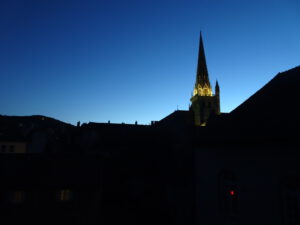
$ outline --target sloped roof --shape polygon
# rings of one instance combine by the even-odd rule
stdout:
[[[62,130],[65,128],[72,128],[73,126],[69,124],[63,122],[49,117],[37,115],[35,116],[8,116],[0,115],[0,140],[5,141],[21,141],[28,140],[30,135],[32,131],[41,130],[45,130],[50,129],[55,130],[59,129]]]
[[[253,95],[229,114],[229,120],[232,125],[245,128],[267,129],[276,132],[290,132],[299,128],[300,122],[299,112],[298,109],[300,105],[300,94],[299,90],[300,84],[300,66],[278,74],[270,81]]]

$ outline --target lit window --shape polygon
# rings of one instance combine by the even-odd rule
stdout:
[[[72,198],[72,191],[69,189],[63,189],[57,192],[57,200],[62,201],[70,201]]]
[[[10,202],[14,204],[20,204],[24,202],[25,195],[24,191],[12,191],[10,195]]]

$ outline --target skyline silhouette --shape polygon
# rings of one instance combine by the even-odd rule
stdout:
[[[159,120],[177,109],[187,110],[195,81],[199,33],[202,30],[210,79],[213,84],[217,78],[221,87],[221,112],[230,112],[247,99],[278,73],[299,65],[300,57],[300,44],[298,39],[300,32],[298,27],[300,4],[295,1],[276,1],[271,4],[267,1],[248,2],[244,3],[233,1],[225,3],[214,3],[206,1],[187,3],[179,1],[173,2],[154,2],[122,1],[108,2],[58,1],[48,2],[30,1],[8,1],[3,3],[0,12],[1,25],[0,36],[0,80],[2,87],[0,93],[1,115],[44,115],[74,124],[78,121],[86,122],[90,121],[120,123],[137,123],[147,124],[154,120]]]
[[[300,183],[299,174],[299,117],[296,110],[299,97],[298,87],[300,82],[300,65],[278,75],[231,113],[218,115],[209,119],[207,126],[196,126],[193,114],[198,112],[178,110],[152,125],[95,123],[91,123],[73,126],[45,117],[22,117],[0,116],[0,160],[1,170],[0,177],[3,184],[1,188],[1,206],[3,213],[2,220],[10,224],[101,224],[110,225],[123,223],[128,224],[189,224],[193,225],[208,224],[297,224],[299,216]],[[278,107],[278,102],[285,103],[283,107]]]

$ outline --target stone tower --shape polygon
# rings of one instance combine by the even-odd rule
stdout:
[[[211,115],[216,115],[220,114],[220,89],[217,81],[215,87],[215,94],[213,94],[209,79],[209,77],[206,62],[202,36],[200,32],[199,52],[198,55],[198,61],[196,79],[194,90],[191,99],[191,103],[190,110],[193,111],[194,117],[194,122],[196,126],[205,126],[208,119]]]

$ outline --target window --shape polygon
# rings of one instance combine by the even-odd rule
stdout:
[[[239,191],[237,186],[237,182],[236,178],[232,172],[228,170],[222,170],[219,174],[219,204],[220,212],[225,215],[230,216],[235,216],[238,212],[238,199]]]
[[[25,192],[23,191],[14,191],[10,192],[10,196],[9,194],[10,198],[9,201],[13,204],[20,204],[24,202],[25,198]]]
[[[300,185],[299,181],[295,178],[290,178],[285,181],[286,182],[283,186],[283,202],[282,200],[283,205],[284,225],[296,225],[300,224]]]
[[[10,145],[9,152],[13,153],[14,151],[14,145]]]
[[[299,197],[298,197],[294,195],[290,195],[292,196],[287,196],[286,199],[286,217],[288,221],[288,223],[286,224],[295,225],[299,224],[300,220],[299,215]]]
[[[64,201],[62,202],[70,201],[72,198],[72,191],[69,189],[61,189],[63,190],[59,190],[56,195],[57,195],[56,197],[58,201]]]
[[[1,147],[1,152],[6,152],[6,145],[2,144]]]

